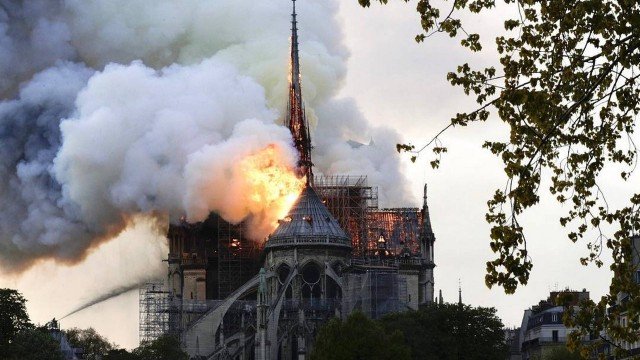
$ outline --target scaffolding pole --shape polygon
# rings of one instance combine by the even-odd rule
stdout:
[[[367,213],[378,208],[378,189],[368,185],[366,176],[333,175],[335,176],[316,176],[314,180],[314,188],[329,210],[352,240],[353,254],[357,256],[365,255],[367,251]]]
[[[139,332],[140,342],[152,341],[164,335],[169,333],[170,327],[170,294],[162,282],[148,283],[139,289]]]

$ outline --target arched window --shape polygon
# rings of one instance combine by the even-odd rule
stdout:
[[[286,282],[291,272],[291,268],[286,264],[282,263],[276,270],[277,277],[279,284],[280,287],[284,285]],[[285,298],[289,299],[292,298],[292,290],[290,284],[285,291]]]
[[[286,264],[283,263],[278,267],[276,271],[279,283],[282,285],[285,283],[291,271],[290,267]]]
[[[305,265],[302,270],[302,278],[303,282],[302,287],[302,298],[309,298],[320,299],[322,292],[321,280],[322,268],[317,264],[312,262]]]

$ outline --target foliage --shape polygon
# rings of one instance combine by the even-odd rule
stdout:
[[[4,358],[9,356],[11,349],[11,345],[20,331],[31,329],[33,327],[27,314],[25,305],[26,301],[22,295],[15,290],[9,289],[0,289],[0,358]]]
[[[103,358],[103,360],[138,360],[139,358],[135,355],[131,353],[124,349],[117,349],[115,350],[111,350],[107,352],[107,353]]]
[[[64,360],[59,343],[55,341],[47,329],[43,327],[26,329],[19,331],[12,345],[11,352],[7,359],[10,360]]]
[[[406,343],[410,346],[413,359],[430,360],[465,359],[472,360],[506,359],[507,349],[504,340],[503,324],[496,314],[496,310],[492,308],[474,307],[456,304],[433,304],[421,307],[418,311],[413,311],[388,315],[381,320],[386,332],[395,331],[401,331],[404,335]]]
[[[11,289],[0,289],[0,359],[17,360],[38,360],[42,359],[53,360],[63,359],[59,345],[52,337],[46,328],[35,328],[31,322],[26,311],[26,300],[18,291]]]
[[[180,341],[174,337],[170,336],[164,336],[150,342],[144,342],[137,348],[133,351],[134,359],[139,360],[189,360],[188,354],[181,350]]]
[[[545,356],[545,360],[581,360],[582,358],[580,355],[574,352],[571,352],[565,347],[563,345],[552,350],[549,354]]]
[[[393,360],[411,359],[409,349],[403,344],[402,335],[399,331],[385,331],[379,323],[368,318],[361,313],[353,313],[344,322],[335,318],[331,320],[321,328],[316,338],[315,345],[310,357],[311,360]]]
[[[493,111],[510,129],[509,139],[486,141],[484,146],[503,161],[507,182],[488,202],[487,221],[492,225],[490,246],[497,258],[487,263],[486,285],[499,285],[508,293],[513,293],[519,285],[527,283],[532,266],[524,230],[519,220],[524,211],[539,204],[541,184],[550,184],[549,191],[559,204],[567,204],[567,211],[559,220],[566,229],[571,242],[584,241],[589,254],[579,260],[584,264],[603,265],[600,255],[605,246],[613,253],[612,280],[609,293],[583,310],[573,323],[583,328],[583,334],[596,334],[605,329],[614,340],[634,342],[638,339],[640,304],[640,286],[632,280],[636,269],[632,257],[632,237],[640,232],[640,194],[636,193],[620,206],[609,203],[599,181],[603,173],[619,174],[619,182],[628,181],[638,161],[637,149],[633,137],[640,105],[640,4],[635,0],[502,0],[517,11],[518,17],[504,21],[504,34],[495,39],[499,66],[477,69],[465,63],[446,76],[449,82],[475,98],[479,106],[471,112],[455,114],[448,126],[423,148],[416,151],[412,145],[401,145],[398,150],[411,152],[414,156],[433,144],[436,157],[445,152],[438,139],[446,129],[486,121]],[[417,0],[417,7],[423,31],[415,38],[419,43],[440,32],[451,37],[461,36],[461,45],[474,52],[482,50],[480,36],[465,29],[459,15],[487,11],[496,5],[496,0]],[[630,326],[619,327],[619,307],[608,313],[605,308],[614,304],[618,293],[628,293],[630,301],[624,309],[629,312]],[[371,6],[371,0],[358,0],[362,6]],[[439,158],[431,164],[438,167]]]
[[[171,336],[164,336],[152,341],[143,342],[139,347],[130,352],[124,349],[116,349],[115,346],[99,335],[92,329],[82,330],[79,333],[84,333],[85,337],[89,337],[94,344],[98,344],[100,351],[93,351],[93,355],[99,355],[96,359],[109,360],[189,360],[188,355],[181,348],[179,340]],[[104,351],[105,345],[108,345],[108,349]],[[79,329],[72,329],[76,331]]]
[[[84,358],[88,360],[99,360],[111,350],[115,349],[115,345],[110,343],[107,339],[97,333],[93,328],[85,329],[73,328],[65,331],[65,333],[69,342],[73,347],[82,348],[84,352]]]

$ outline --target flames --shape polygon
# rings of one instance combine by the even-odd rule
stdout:
[[[297,178],[295,170],[290,165],[279,146],[270,145],[264,149],[241,160],[239,167],[240,171],[244,176],[248,191],[246,198],[247,204],[251,213],[260,215],[251,222],[251,227],[255,236],[263,238],[277,228],[277,221],[285,217],[301,193],[305,185],[305,178]]]

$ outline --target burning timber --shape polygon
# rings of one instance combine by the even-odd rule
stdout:
[[[168,233],[170,247],[167,282],[148,285],[140,291],[140,339],[149,340],[164,334],[176,335],[192,359],[304,359],[311,350],[319,327],[332,317],[345,317],[357,310],[375,319],[389,313],[409,310],[434,300],[434,235],[432,230],[425,186],[422,208],[379,209],[377,187],[369,185],[366,176],[313,176],[311,137],[302,96],[298,50],[297,20],[294,0],[293,4],[289,94],[288,110],[284,122],[291,132],[299,157],[296,175],[307,180],[304,189],[288,213],[264,242],[251,241],[244,224],[232,225],[214,213],[204,222],[193,224],[183,222],[171,226]]]

